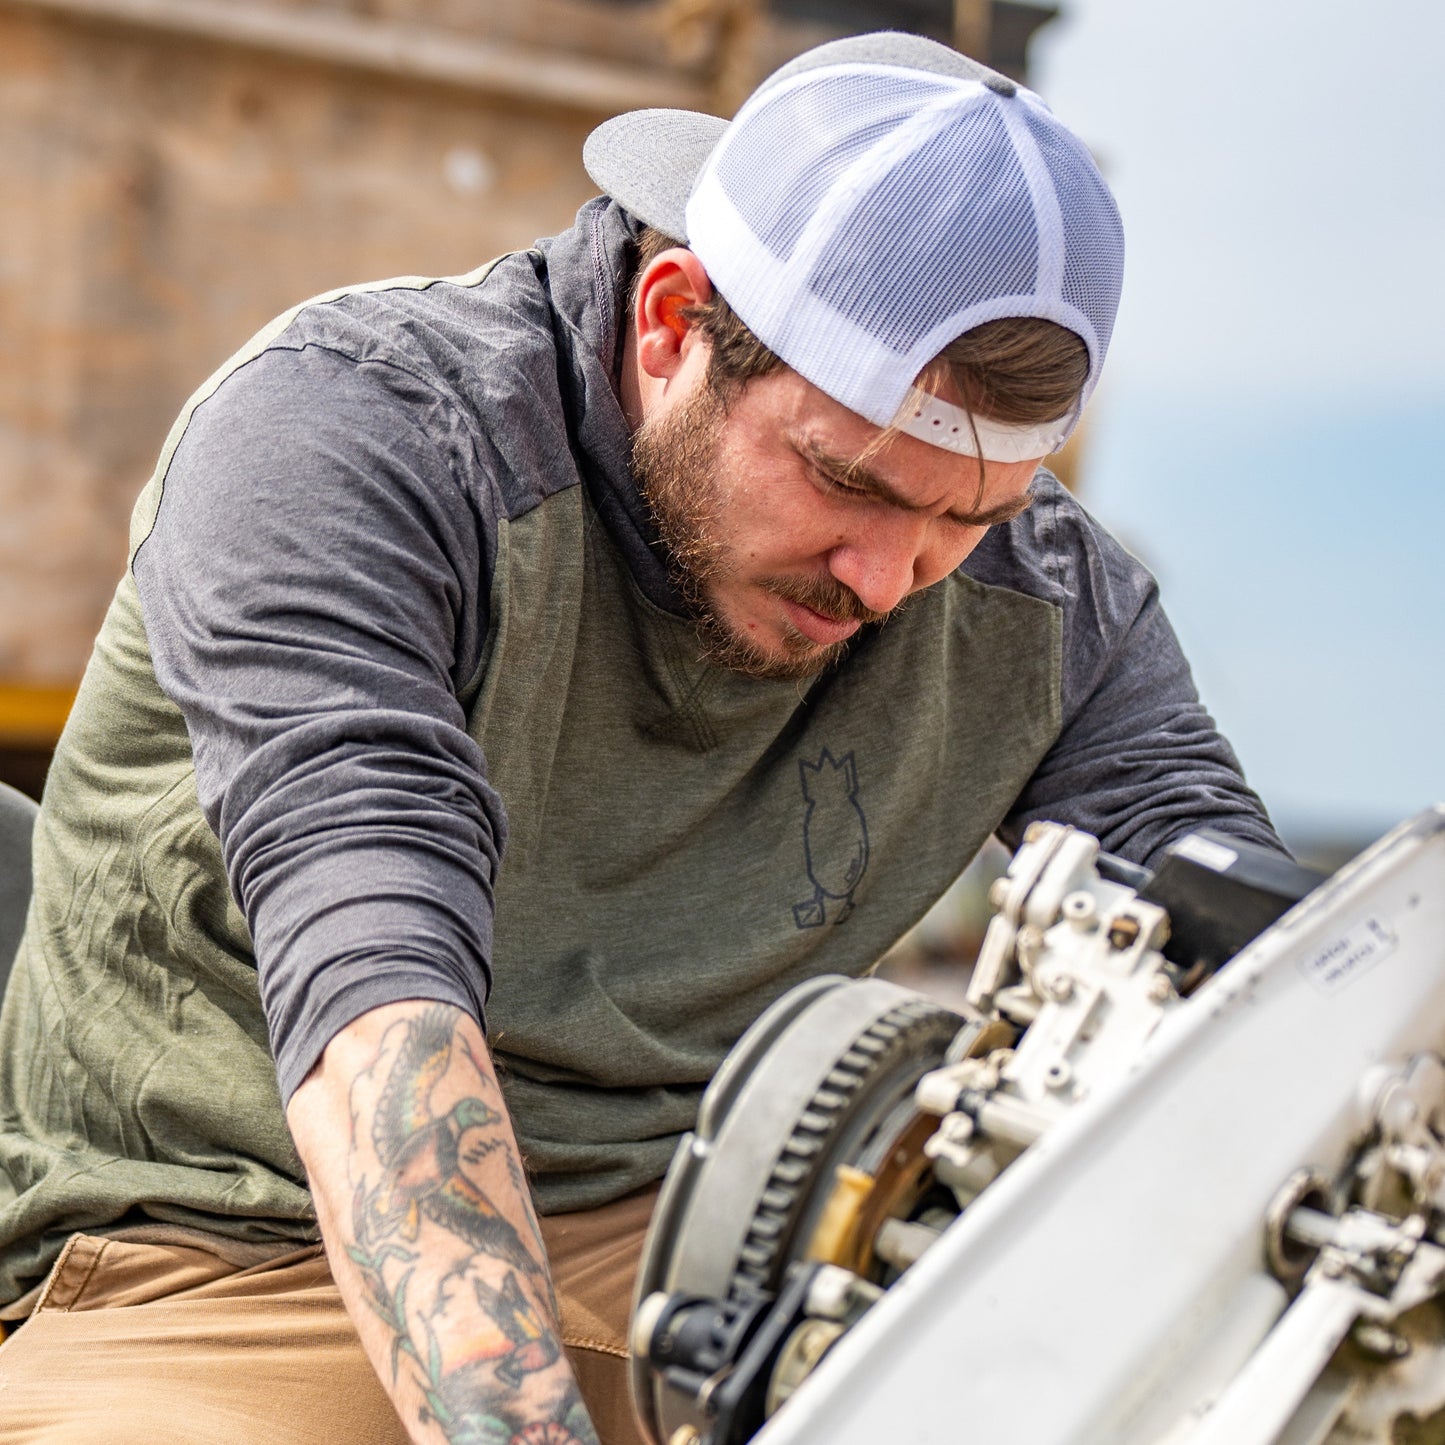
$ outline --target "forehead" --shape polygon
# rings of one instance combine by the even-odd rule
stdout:
[[[897,430],[881,428],[842,405],[787,367],[749,382],[727,415],[741,439],[841,475],[846,480],[867,481],[891,500],[923,509],[972,510],[1002,506],[1025,494],[1038,463],[984,464],[975,458],[963,456]]]

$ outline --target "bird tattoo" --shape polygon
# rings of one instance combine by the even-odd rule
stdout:
[[[535,1278],[541,1263],[527,1249],[517,1231],[460,1167],[501,1146],[499,1139],[474,1139],[464,1153],[463,1140],[471,1131],[489,1129],[503,1122],[503,1115],[476,1096],[463,1098],[439,1118],[431,1106],[431,1095],[453,1062],[455,1014],[440,1006],[412,1021],[378,1104],[373,1125],[373,1143],[390,1179],[369,1201],[369,1234],[373,1238],[396,1231],[408,1242],[415,1242],[425,1217],[486,1253],[505,1260]]]
[[[514,1348],[496,1367],[497,1378],[515,1387],[526,1374],[545,1368],[561,1357],[561,1344],[521,1288],[514,1273],[509,1270],[501,1290],[494,1289],[478,1277],[472,1281],[478,1302],[498,1326]]]

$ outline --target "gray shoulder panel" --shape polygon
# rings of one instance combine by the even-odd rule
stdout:
[[[1037,596],[1062,612],[1061,734],[1000,830],[1005,842],[1015,846],[1028,822],[1044,818],[1073,824],[1098,835],[1108,850],[1147,864],[1182,834],[1207,824],[1283,851],[1259,799],[1245,784],[1236,756],[1199,700],[1189,668],[1162,607],[1154,578],[1049,473],[1042,473],[1034,506],[1011,524],[992,529],[963,569],[979,581]]]

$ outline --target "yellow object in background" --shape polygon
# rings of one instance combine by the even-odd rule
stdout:
[[[13,684],[0,684],[0,747],[51,747],[59,736],[74,700],[75,687]]]

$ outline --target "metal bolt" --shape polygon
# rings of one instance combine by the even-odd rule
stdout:
[[[1007,900],[1010,887],[1010,880],[1006,877],[998,877],[990,886],[988,893],[988,901],[995,910],[1002,910]]]
[[[1133,945],[1140,933],[1140,925],[1138,919],[1131,915],[1125,914],[1115,919],[1108,930],[1108,942],[1114,950],[1122,951]]]
[[[946,1116],[939,1130],[951,1143],[965,1143],[973,1137],[976,1127],[975,1121],[968,1113],[956,1112]]]
[[[1044,933],[1037,925],[1027,924],[1018,931],[1016,942],[1016,950],[1021,960],[1031,960],[1037,957],[1044,947]]]
[[[1382,1360],[1398,1360],[1409,1354],[1411,1350],[1410,1343],[1399,1334],[1374,1321],[1363,1320],[1356,1323],[1352,1333],[1352,1340],[1363,1352]]]
[[[1094,922],[1096,910],[1095,899],[1089,894],[1081,890],[1070,894],[1064,899],[1061,908],[1064,918],[1077,928],[1086,929]]]
[[[1063,1090],[1069,1086],[1073,1078],[1072,1069],[1067,1062],[1061,1061],[1049,1067],[1045,1074],[1045,1085],[1052,1090]]]
[[[1173,996],[1174,990],[1169,978],[1161,973],[1155,975],[1149,984],[1148,995],[1151,1000],[1160,1003],[1166,1002]]]
[[[1074,993],[1074,981],[1071,975],[1065,971],[1050,969],[1036,974],[1036,983],[1039,990],[1046,999],[1061,1003],[1067,1001]]]

